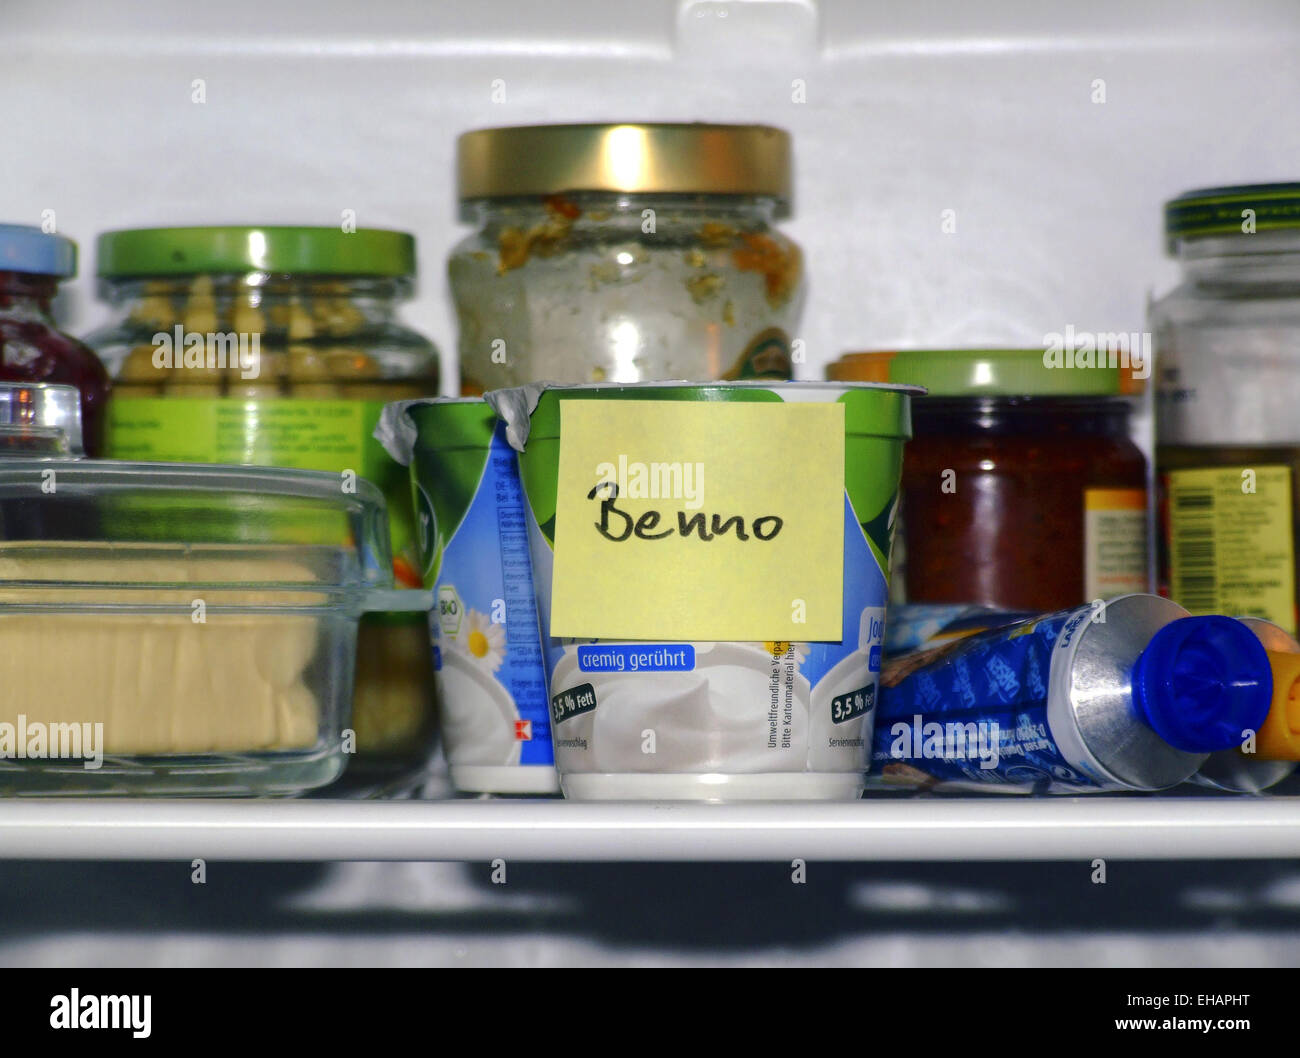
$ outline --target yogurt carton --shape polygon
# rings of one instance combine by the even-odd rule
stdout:
[[[375,434],[395,460],[410,467],[420,560],[425,587],[434,589],[435,599],[429,618],[443,744],[453,784],[462,792],[517,794],[559,793],[550,732],[547,694],[517,458],[492,410],[481,398],[401,401],[387,406]]]
[[[565,797],[584,799],[851,799],[860,796],[869,752],[883,645],[888,562],[904,444],[909,428],[909,388],[858,384],[786,383],[661,383],[640,385],[534,386],[488,393],[520,458],[549,689],[557,767]],[[810,555],[807,560],[843,562],[842,640],[834,642],[643,642],[558,639],[550,631],[561,404],[578,400],[694,401],[837,402],[844,404],[846,431],[842,555]],[[815,458],[815,453],[773,453],[773,461]],[[654,752],[645,752],[648,732],[655,733]]]

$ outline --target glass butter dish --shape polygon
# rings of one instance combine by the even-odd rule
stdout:
[[[0,460],[0,795],[291,795],[329,783],[341,773],[355,740],[349,728],[358,621],[364,612],[428,609],[428,593],[393,589],[387,518],[382,494],[369,482],[350,475],[256,467],[87,461],[25,454]],[[41,433],[9,413],[0,434]]]

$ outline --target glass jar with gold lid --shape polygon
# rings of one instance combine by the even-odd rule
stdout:
[[[453,249],[448,268],[460,325],[461,389],[465,394],[542,379],[567,383],[791,377],[791,342],[805,295],[799,247],[773,226],[789,210],[791,195],[790,136],[767,126],[692,124],[597,124],[500,128],[467,132],[458,142],[458,191],[463,214],[479,228]]]

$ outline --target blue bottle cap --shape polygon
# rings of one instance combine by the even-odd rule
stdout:
[[[1179,750],[1194,753],[1210,753],[1242,745],[1244,729],[1258,731],[1268,714],[1272,696],[1272,675],[1265,647],[1246,625],[1224,615],[1179,618],[1159,630],[1140,654],[1134,666],[1132,680],[1134,702],[1140,715],[1164,740]]]
[[[70,239],[56,234],[47,233],[34,226],[0,224],[0,270],[65,278],[76,274],[77,245]]]

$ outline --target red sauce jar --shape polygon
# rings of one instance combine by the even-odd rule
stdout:
[[[24,225],[0,225],[0,382],[68,384],[76,387],[80,394],[85,453],[92,458],[101,455],[105,409],[111,384],[106,370],[92,349],[57,329],[50,312],[59,281],[76,273],[76,246],[71,240]]]
[[[904,382],[926,386],[930,395],[912,401],[914,436],[905,448],[901,500],[901,529],[891,587],[893,601],[911,604],[978,604],[1009,610],[1053,611],[1148,588],[1146,460],[1130,437],[1131,381],[1121,367],[1048,366],[1042,349],[933,351],[851,354],[830,367],[829,377],[844,380]]]

